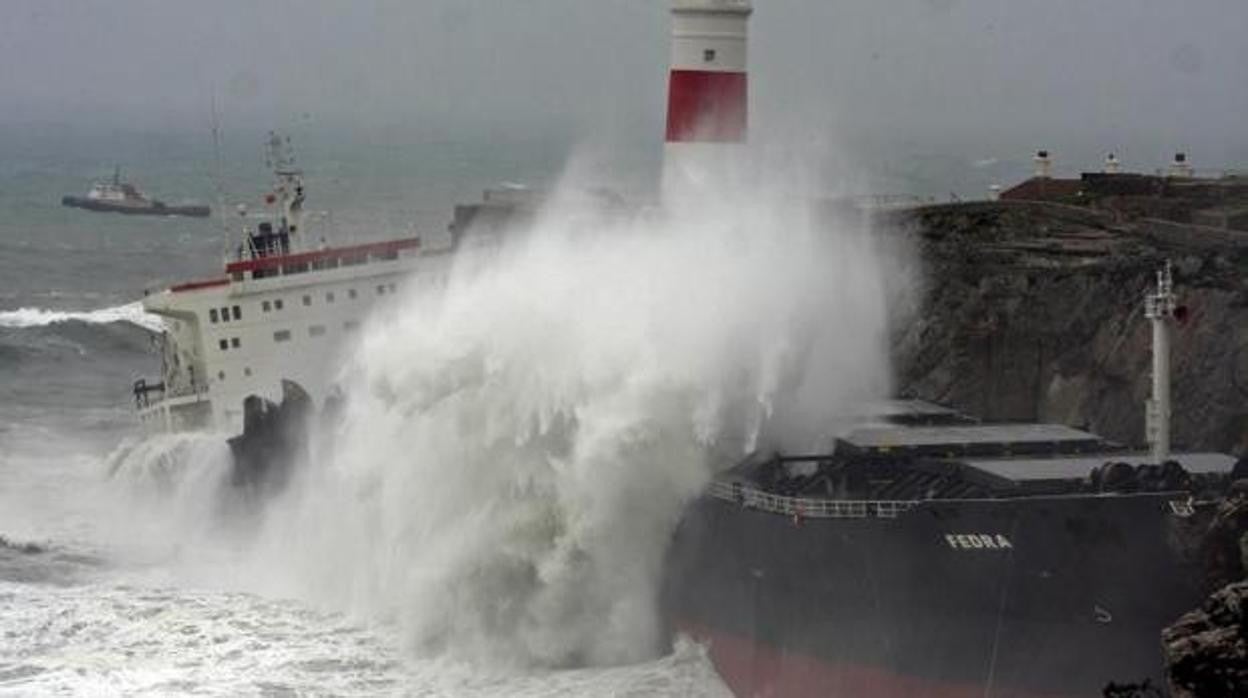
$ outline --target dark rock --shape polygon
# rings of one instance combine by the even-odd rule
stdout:
[[[1244,535],[1248,533],[1248,497],[1238,494],[1232,494],[1219,504],[1215,514],[1203,536],[1200,553],[1204,564],[1206,577],[1213,588],[1243,580],[1248,576],[1248,567],[1245,563],[1242,547]]]
[[[1163,692],[1158,686],[1154,686],[1150,681],[1146,680],[1139,683],[1126,683],[1122,684],[1111,682],[1102,690],[1102,698],[1163,698]]]
[[[306,452],[308,422],[313,410],[313,402],[304,389],[292,381],[282,380],[283,397],[280,406],[253,394],[244,400],[244,427],[242,435],[229,439],[233,459],[232,484],[236,487],[262,492],[276,491],[285,486],[293,466],[303,458]]]
[[[1189,612],[1163,631],[1162,639],[1171,691],[1176,698],[1202,698],[1208,696],[1248,696],[1248,582],[1238,582],[1229,585],[1212,595],[1199,610]]]

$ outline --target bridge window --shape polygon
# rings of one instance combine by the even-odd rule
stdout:
[[[313,325],[308,328],[309,336],[313,337],[317,337],[322,336],[326,333],[326,328],[322,325]]]
[[[275,342],[285,342],[291,340],[291,334],[289,330],[280,330],[274,332],[273,337]]]

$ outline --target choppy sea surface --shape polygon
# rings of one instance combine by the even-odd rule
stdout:
[[[6,157],[0,161],[0,695],[217,695],[656,696],[725,695],[701,647],[683,641],[667,656],[611,667],[556,670],[483,665],[412,645],[393,618],[335,607],[264,584],[230,545],[230,512],[216,509],[211,496],[224,474],[223,434],[154,446],[138,435],[129,392],[131,381],[159,369],[151,341],[157,325],[136,305],[145,290],[217,272],[224,246],[217,220],[115,216],[63,208],[59,197],[82,192],[118,164],[137,186],[170,203],[192,198],[216,205],[207,138],[200,134],[152,137],[148,134],[104,134],[54,130],[4,134]],[[325,225],[337,235],[365,239],[446,225],[454,202],[478,197],[480,189],[504,179],[551,179],[564,152],[531,142],[492,150],[469,144],[342,144],[311,138],[304,145],[311,208],[330,211]],[[265,182],[258,139],[239,135],[231,144],[225,167],[230,200],[258,200]],[[191,454],[170,466],[169,449]],[[204,536],[202,528],[227,528],[224,535]],[[200,547],[209,538],[221,544],[210,550]]]

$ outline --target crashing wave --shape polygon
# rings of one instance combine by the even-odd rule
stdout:
[[[178,489],[189,479],[203,478],[206,471],[209,477],[216,477],[225,473],[230,461],[228,447],[222,435],[206,433],[173,433],[126,440],[113,451],[104,462],[108,477],[142,488],[152,487],[159,490]]]
[[[483,667],[562,668],[632,664],[654,657],[664,643],[656,599],[664,549],[685,505],[711,478],[716,450],[736,454],[782,444],[799,451],[812,447],[859,404],[887,393],[885,269],[866,235],[818,224],[807,208],[778,195],[707,197],[668,215],[621,216],[570,196],[554,202],[533,227],[479,269],[460,270],[439,295],[415,292],[371,322],[339,377],[346,399],[330,444],[313,452],[289,492],[266,509],[267,525],[253,559],[268,584],[333,606],[396,621],[419,654],[464,657]]]
[[[141,303],[137,301],[118,306],[88,311],[68,311],[26,307],[15,310],[0,311],[0,327],[13,328],[41,327],[59,323],[75,321],[93,324],[129,323],[152,332],[159,332],[163,330],[163,322],[159,317],[145,312]]]

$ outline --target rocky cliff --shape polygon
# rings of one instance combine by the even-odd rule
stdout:
[[[1127,445],[1144,446],[1144,411],[1151,380],[1151,328],[1143,313],[1143,298],[1154,281],[1154,272],[1169,259],[1174,265],[1176,292],[1188,318],[1176,331],[1173,343],[1173,434],[1176,447],[1248,454],[1248,234],[1210,234],[1196,226],[1159,229],[1144,220],[1124,221],[1121,216],[1085,208],[1033,202],[985,202],[934,206],[880,215],[876,225],[918,246],[922,305],[897,322],[896,358],[899,393],[945,403],[989,420],[1037,420],[1079,425]]]

